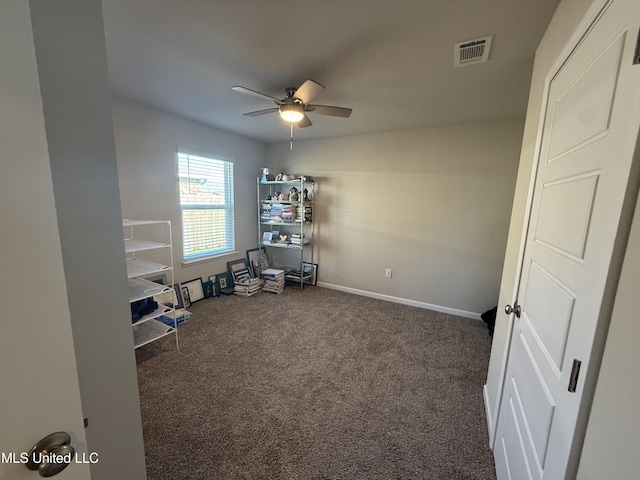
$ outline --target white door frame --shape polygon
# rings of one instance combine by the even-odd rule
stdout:
[[[570,56],[613,0],[594,0],[591,6],[583,18],[545,77],[541,107],[541,111],[538,122],[534,154],[529,182],[524,219],[525,223],[522,229],[518,250],[518,257],[517,266],[514,277],[514,284],[510,303],[513,304],[518,297],[523,264],[535,189],[535,185],[542,145],[542,139],[543,129],[548,110],[548,100],[551,81],[556,75]],[[509,316],[504,351],[501,360],[498,388],[498,392],[493,411],[489,418],[489,434],[490,448],[494,449],[501,403],[504,392],[504,388],[514,324],[513,314]],[[582,394],[586,397],[593,397],[595,389],[595,381],[592,385],[586,385]],[[600,350],[600,361],[605,338],[596,338],[594,345],[594,352]],[[600,323],[609,320],[601,318]],[[504,306],[498,306],[499,310]]]

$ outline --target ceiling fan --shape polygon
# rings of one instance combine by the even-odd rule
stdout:
[[[286,88],[286,98],[280,99],[240,86],[232,86],[233,90],[267,100],[271,101],[277,105],[277,107],[245,113],[244,115],[251,116],[256,116],[278,112],[282,119],[292,124],[296,122],[299,127],[307,127],[313,125],[306,113],[315,113],[325,115],[347,118],[351,115],[352,109],[348,108],[314,104],[308,103],[326,88],[322,85],[310,79],[309,79],[297,88],[292,87]]]

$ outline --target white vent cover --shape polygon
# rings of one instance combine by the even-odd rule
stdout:
[[[478,38],[457,43],[454,46],[454,67],[458,67],[470,64],[485,62],[488,60],[492,36],[485,36],[487,37]]]

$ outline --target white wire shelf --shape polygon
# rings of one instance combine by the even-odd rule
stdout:
[[[138,320],[133,324],[134,326],[139,325],[150,320],[169,314],[173,311],[173,308],[159,303],[157,309],[145,315]]]
[[[175,328],[167,325],[157,320],[150,320],[143,323],[139,322],[133,325],[134,344],[136,348],[140,347],[172,333],[175,331]]]
[[[300,250],[302,249],[302,245],[295,244],[275,243],[263,243],[262,246],[269,247],[281,248],[290,249]],[[305,246],[309,246],[311,244],[305,244]]]
[[[298,185],[302,183],[313,183],[313,180],[308,180],[294,179],[296,180],[278,181],[275,180],[271,181],[259,181],[258,183],[262,185],[280,185],[278,184],[287,185]]]
[[[137,239],[130,238],[132,239],[125,239],[125,252],[130,253],[161,248],[165,248],[170,246],[169,244],[165,243],[151,241],[147,240]]]
[[[308,207],[313,206],[313,201],[308,200],[302,201],[280,200],[268,200],[264,199],[266,200],[260,200],[261,203],[266,204],[276,205],[279,204],[297,206],[306,206],[304,207],[310,206]]]
[[[163,285],[141,278],[128,279],[129,286],[130,302],[133,302],[164,293],[171,290],[172,286]]]
[[[166,220],[141,220],[123,219],[123,227],[127,227],[145,225],[159,224],[163,224],[170,225],[170,221]]]
[[[314,222],[308,221],[303,222],[301,221],[290,222],[276,221],[261,221],[259,222],[263,225],[269,225],[290,226],[300,226],[301,224],[308,225],[312,224]]]
[[[130,278],[168,271],[172,268],[169,266],[137,258],[129,258],[126,260],[127,268],[127,277]]]

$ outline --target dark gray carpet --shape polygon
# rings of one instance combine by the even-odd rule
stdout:
[[[173,336],[137,350],[140,392],[148,475],[149,480],[170,479],[310,479],[385,479],[495,479],[494,466],[490,451],[482,395],[490,349],[490,340],[485,323],[317,287],[307,287],[303,292],[289,287],[280,295],[264,293],[248,298],[231,296],[202,300],[190,306],[191,320],[179,328],[180,351],[176,353]]]

